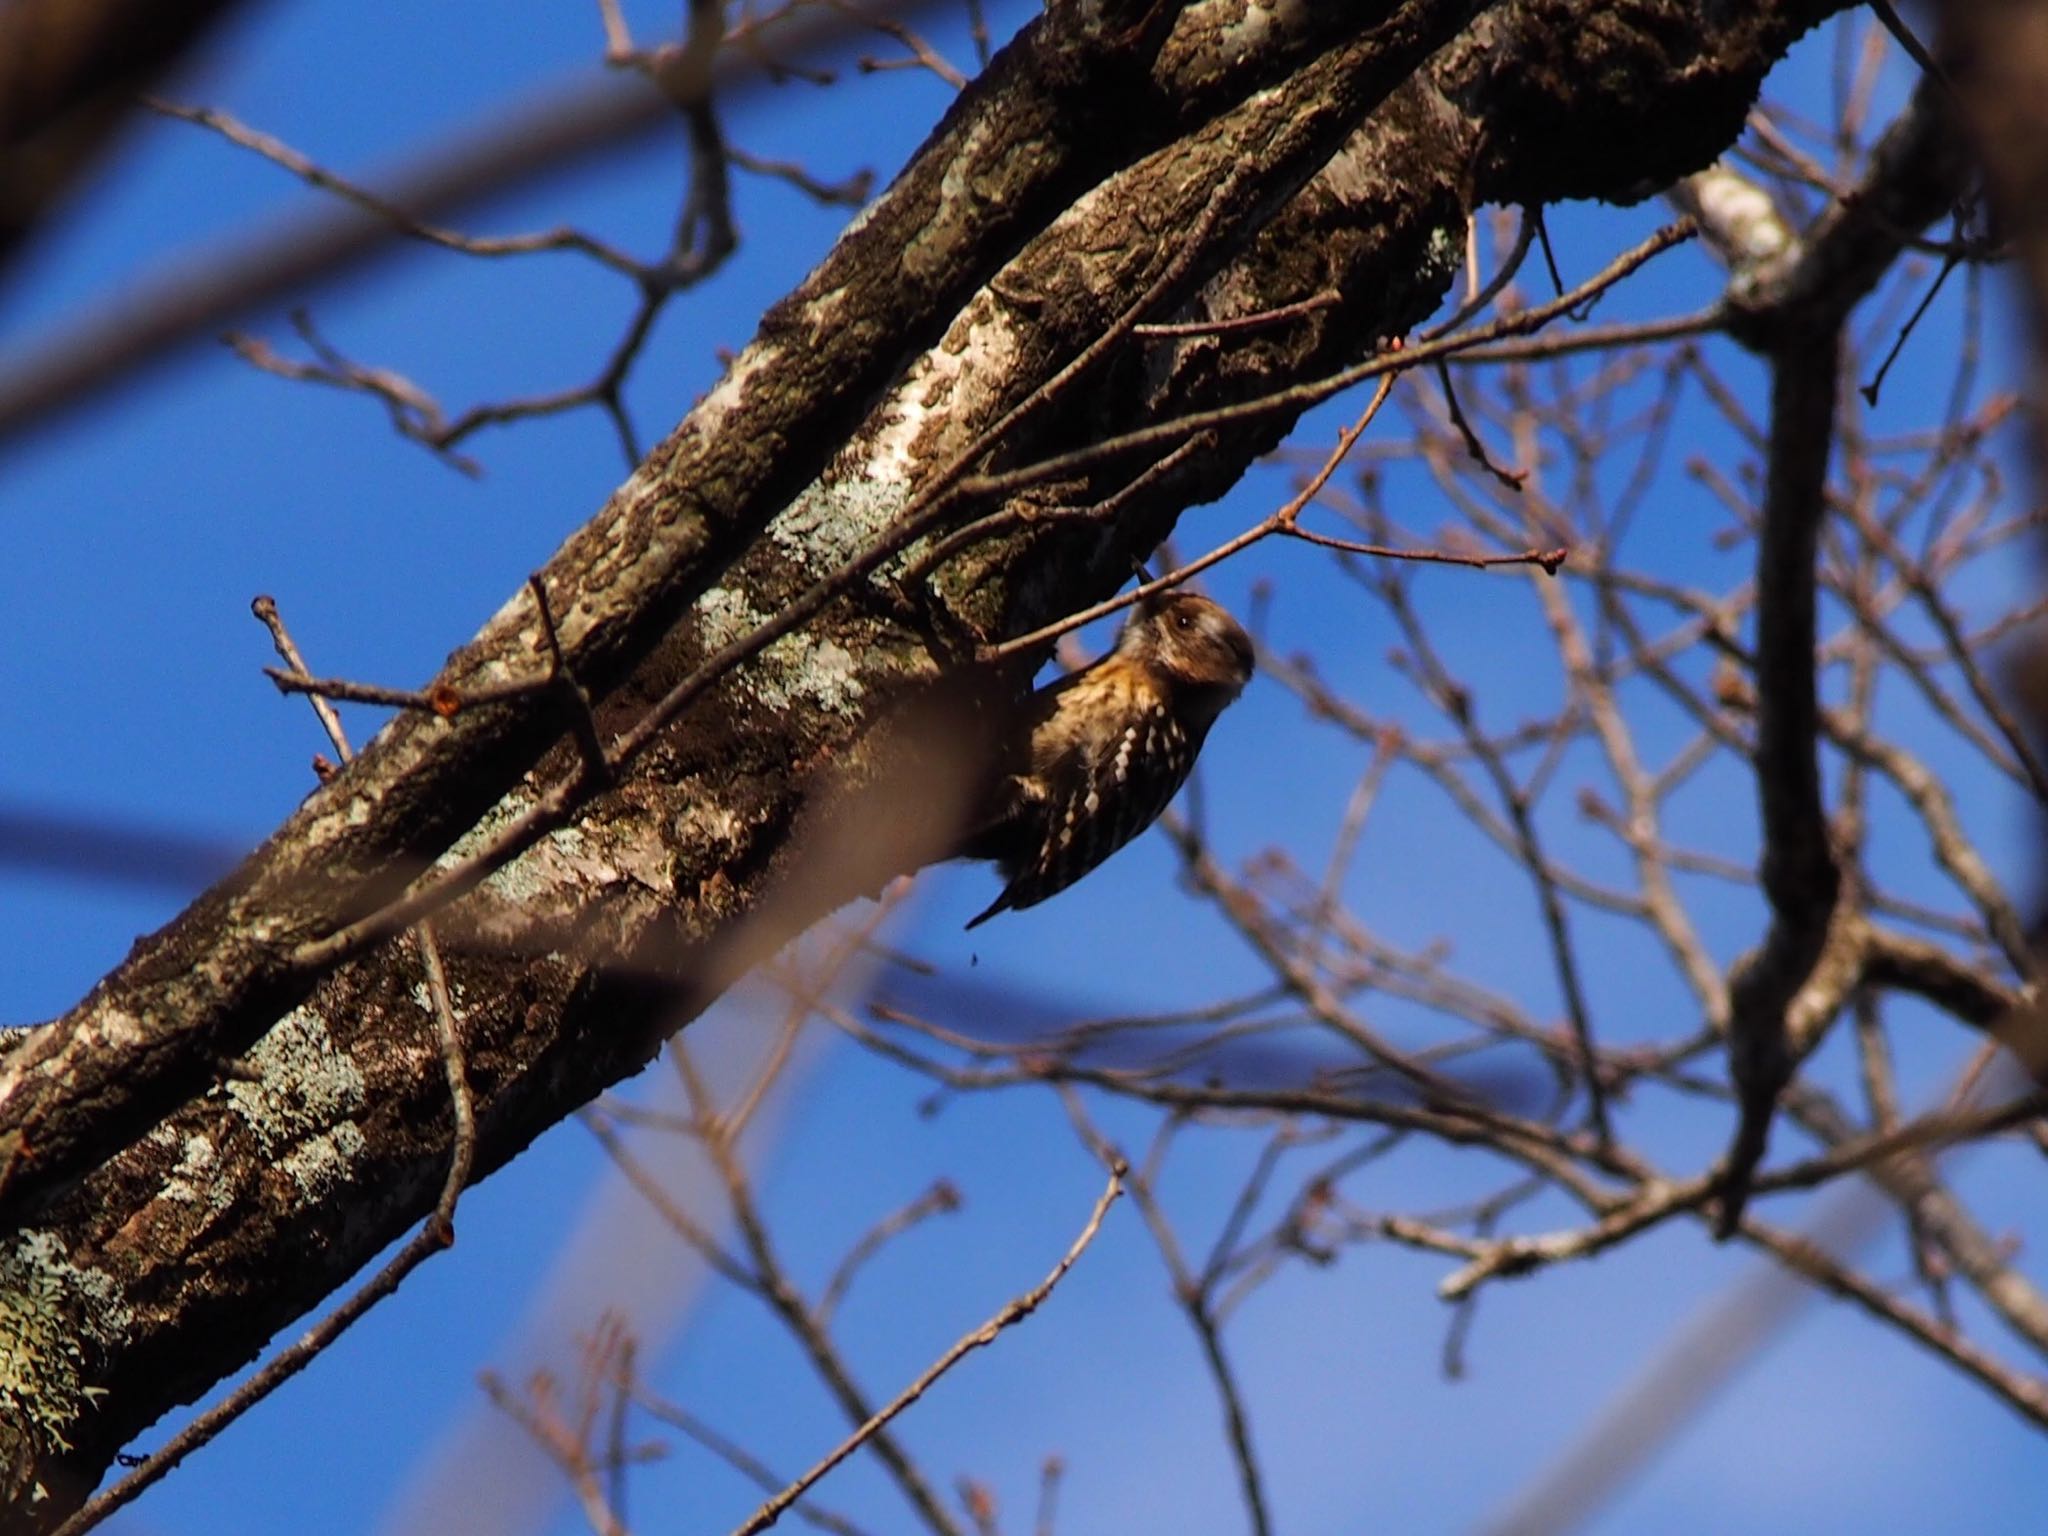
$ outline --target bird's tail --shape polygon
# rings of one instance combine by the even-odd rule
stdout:
[[[1007,887],[991,904],[964,925],[964,930],[972,930],[999,913],[1009,909],[1011,905],[1011,892]]]

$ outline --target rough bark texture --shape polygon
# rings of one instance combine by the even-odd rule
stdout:
[[[950,459],[1055,374],[1191,250],[1183,276],[1149,317],[1246,314],[1333,290],[1341,304],[1249,339],[1130,340],[1005,439],[996,469],[1326,373],[1426,315],[1457,268],[1467,213],[1480,202],[1642,196],[1723,148],[1774,59],[1832,6],[1821,0],[1699,7],[1688,0],[1530,0],[1482,9],[1430,2],[1347,8],[1217,1],[1184,8],[1057,4],[964,95],[910,167],[763,328],[720,384],[546,568],[547,589],[575,675],[603,694],[607,730],[893,526]],[[207,1390],[430,1208],[448,1155],[450,1116],[417,956],[404,938],[316,968],[302,949],[383,904],[423,865],[509,817],[576,764],[554,704],[531,701],[397,721],[224,884],[150,939],[73,1011],[0,1059],[0,1203],[7,1215],[0,1486],[44,1520],[73,1506],[121,1447],[169,1407]],[[1224,430],[1119,501],[1114,518],[1037,517],[976,545],[906,591],[897,580],[916,549],[719,682],[608,790],[441,918],[479,1116],[479,1172],[497,1168],[578,1103],[635,1070],[753,956],[874,883],[874,858],[820,858],[805,808],[875,774],[874,722],[931,679],[959,674],[959,641],[1034,625],[1112,589],[1185,507],[1223,492],[1291,423],[1270,414]],[[534,605],[522,593],[449,662],[440,680],[461,691],[545,672]],[[1026,494],[1039,513],[1091,508],[1132,485],[1147,466],[1118,460]],[[909,867],[941,849],[909,833],[880,863]],[[1028,678],[1022,662],[981,683],[998,695]]]

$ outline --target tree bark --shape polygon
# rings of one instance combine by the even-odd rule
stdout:
[[[596,696],[607,738],[713,657],[905,525],[985,430],[1009,421],[987,470],[1000,471],[1331,373],[1427,315],[1458,268],[1468,215],[1481,204],[1645,196],[1708,161],[1734,137],[1769,65],[1834,6],[1825,0],[1700,7],[1687,0],[1523,0],[1478,8],[1436,0],[1342,8],[1210,0],[1190,6],[1056,3],[961,98],[907,170],[787,300],[715,388],[541,572],[569,670]],[[377,913],[432,861],[472,846],[579,771],[560,703],[546,694],[439,715],[401,715],[230,878],[138,948],[76,1008],[0,1057],[0,1205],[9,1219],[0,1296],[13,1313],[0,1388],[0,1489],[39,1523],[74,1509],[120,1448],[170,1407],[206,1391],[432,1207],[450,1154],[451,1114],[416,948]],[[890,873],[944,853],[944,828],[891,823],[884,845],[825,852],[818,806],[866,785],[901,803],[896,780],[904,701],[940,680],[998,700],[1027,684],[1035,657],[990,670],[963,664],[968,642],[1026,630],[1113,590],[1187,506],[1221,495],[1293,422],[1272,410],[1212,429],[1185,453],[1091,462],[997,506],[947,502],[949,528],[996,511],[1029,512],[911,581],[930,537],[842,586],[802,624],[715,680],[614,782],[439,915],[478,1117],[478,1173],[498,1169],[542,1130],[642,1064],[753,959]],[[457,694],[548,674],[538,609],[522,591],[439,674]],[[1333,306],[1242,337],[1123,338],[1063,386],[1047,384],[1156,288],[1143,320],[1240,316],[1328,293]]]

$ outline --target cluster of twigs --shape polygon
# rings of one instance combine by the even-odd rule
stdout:
[[[1721,1057],[1738,970],[1717,905],[1761,915],[1756,833],[1741,785],[1753,778],[1762,677],[1748,642],[1756,586],[1731,569],[1759,532],[1754,497],[1768,443],[1711,344],[1677,328],[1661,341],[1631,332],[1606,352],[1573,332],[1459,369],[1459,413],[1442,391],[1399,389],[1405,432],[1377,434],[1353,474],[1322,455],[1306,490],[1252,530],[1272,534],[1312,507],[1368,543],[1485,554],[1557,543],[1572,550],[1556,576],[1532,563],[1523,604],[1486,642],[1515,663],[1466,671],[1454,613],[1470,595],[1331,541],[1334,569],[1399,635],[1395,664],[1422,711],[1361,699],[1311,657],[1267,651],[1262,672],[1300,699],[1305,727],[1362,762],[1337,835],[1315,866],[1276,846],[1234,867],[1186,817],[1166,821],[1188,883],[1270,971],[1271,985],[1204,1010],[1091,1020],[1027,1043],[992,1037],[984,1009],[903,1008],[792,980],[790,1031],[819,1019],[952,1094],[1055,1090],[1091,1151],[1122,1160],[1091,1105],[1103,1099],[1154,1106],[1158,1133],[1124,1176],[1218,1391],[1253,1530],[1271,1528],[1250,1403],[1225,1347],[1228,1321],[1281,1269],[1391,1242],[1445,1257],[1446,1371],[1461,1371],[1476,1306],[1491,1284],[1596,1257],[1675,1220],[1710,1227],[1724,1195],[1725,1167],[1684,1161],[1665,1128],[1680,1101],[1737,1108]],[[2019,1254],[1970,1213],[1967,1163],[1940,1161],[1953,1147],[2006,1140],[2045,1149],[2041,1092],[1995,1059],[2040,1063],[2026,1006],[2032,965],[2000,862],[1957,806],[2000,791],[2039,795],[2030,746],[1992,687],[1990,651],[2039,612],[1974,596],[2040,513],[2012,508],[1994,454],[2013,402],[1976,387],[1977,281],[1970,274],[1941,418],[1881,432],[1856,394],[1841,399],[1828,540],[1818,565],[1831,835],[1853,891],[1854,963],[1812,981],[1805,1006],[1822,1022],[1781,1102],[1784,1149],[1755,1173],[1735,1235],[1799,1282],[1844,1300],[2048,1428],[2048,1303]],[[1424,787],[1494,859],[1491,924],[1528,923],[1548,961],[1508,987],[1461,962],[1469,936],[1418,945],[1371,918],[1374,809],[1383,796]],[[737,1163],[723,1179],[747,1255],[721,1255],[698,1214],[663,1214],[727,1279],[775,1307],[829,1385],[845,1372],[823,1330],[832,1308],[795,1301]],[[1576,1516],[1708,1390],[1675,1370],[1652,1401],[1517,1506],[1529,1519]],[[1263,1149],[1197,1250],[1158,1194],[1187,1138],[1250,1135]],[[1455,1211],[1390,1208],[1371,1174],[1395,1150],[1433,1140],[1483,1152],[1487,1175]],[[1894,1019],[1930,1008],[1979,1042],[1960,1075],[1930,1081],[1900,1065]],[[1782,1293],[1747,1295],[1716,1327],[1716,1359],[1741,1359],[1787,1315]],[[1908,267],[1843,367],[1887,347],[1923,273]],[[960,1529],[922,1475],[876,1446],[928,1530]],[[1913,1271],[1894,1281],[1862,1257],[1888,1222],[1907,1233]],[[601,1447],[542,1437],[582,1490]],[[1959,1289],[1990,1311],[2004,1338],[1977,1338],[1958,1318]],[[740,1454],[668,1404],[658,1414],[736,1466]],[[1917,831],[1920,856],[1873,852],[1877,824]],[[1449,507],[1449,525],[1404,526],[1394,503]],[[677,1133],[716,1141],[719,1114],[701,1103]],[[1707,433],[1747,446],[1733,459],[1684,452]],[[1502,445],[1512,476],[1472,452],[1474,433]],[[926,1196],[877,1230],[898,1231],[938,1204]],[[618,1110],[592,1120],[622,1161]],[[1655,1011],[1615,1008],[1613,976]],[[626,1372],[615,1385],[647,1407],[646,1386]],[[1432,499],[1397,494],[1420,475]],[[815,1525],[849,1527],[801,1502]]]
[[[291,356],[259,336],[236,329],[225,338],[240,357],[266,373],[368,396],[384,407],[393,429],[472,477],[483,471],[460,447],[480,430],[595,406],[611,421],[629,469],[645,452],[624,394],[632,372],[668,305],[718,272],[740,247],[732,209],[731,170],[778,180],[825,207],[859,208],[872,188],[871,171],[830,182],[793,163],[755,156],[727,141],[714,92],[714,60],[721,49],[755,56],[774,78],[799,77],[819,86],[832,83],[831,73],[786,65],[772,55],[778,30],[803,12],[823,10],[900,43],[904,57],[860,59],[863,71],[923,67],[958,89],[965,80],[917,31],[883,11],[873,15],[835,0],[787,0],[728,20],[723,0],[697,0],[685,7],[686,33],[679,43],[638,46],[616,0],[599,0],[606,65],[646,76],[684,122],[687,151],[685,194],[669,248],[645,259],[585,230],[567,226],[512,236],[474,236],[435,223],[218,108],[150,100],[153,111],[206,129],[417,241],[463,256],[496,260],[567,252],[627,280],[637,296],[631,313],[596,373],[586,382],[536,394],[484,401],[451,414],[430,389],[391,368],[357,361],[321,333],[308,309],[294,310],[290,323],[306,355]],[[970,8],[975,46],[986,62],[987,27],[977,4]]]
[[[1218,552],[1168,573],[1179,580],[1317,515],[1346,530],[1321,538],[1339,581],[1393,633],[1406,703],[1357,687],[1356,668],[1269,647],[1261,672],[1296,697],[1319,754],[1355,755],[1360,773],[1330,846],[1228,859],[1190,817],[1166,820],[1187,883],[1270,973],[1270,985],[1203,1010],[1091,1020],[1025,1044],[992,1035],[986,1011],[803,994],[802,1009],[950,1094],[1057,1091],[1084,1145],[1121,1159],[1092,1106],[1108,1100],[1154,1107],[1158,1132],[1125,1179],[1212,1373],[1253,1530],[1270,1528],[1255,1416],[1224,1346],[1230,1317],[1281,1269],[1391,1242],[1445,1258],[1446,1370],[1461,1370],[1475,1308],[1491,1284],[1599,1256],[1672,1222],[1722,1225],[1802,1286],[1837,1297],[2048,1429],[2048,1298],[2020,1250],[1972,1212],[1973,1144],[2048,1150],[2031,953],[2011,882],[2020,871],[1975,813],[1998,797],[2044,798],[2037,750],[1998,692],[1996,650],[2040,616],[2040,600],[2006,596],[1998,576],[2043,515],[2013,500],[1998,458],[2015,402],[1980,385],[1981,278],[1964,259],[1946,347],[1916,358],[1927,416],[1879,415],[1875,389],[1838,391],[1825,423],[1827,519],[1810,574],[1819,628],[1815,728],[1829,853],[1842,877],[1825,962],[1804,977],[1788,1026],[1798,1059],[1773,1101],[1776,1140],[1749,1170],[1731,1216],[1729,1160],[1701,1162],[1672,1124],[1684,1104],[1738,1117],[1744,1092],[1723,1061],[1737,999],[1768,917],[1759,730],[1787,679],[1759,666],[1751,555],[1765,532],[1762,490],[1784,445],[1744,402],[1720,312],[1552,333],[1454,355],[1443,383],[1393,389],[1404,430],[1349,431],[1293,498]],[[1422,941],[1375,915],[1375,806],[1394,795],[1434,797],[1486,855],[1488,943],[1462,932]],[[1591,1456],[1573,1457],[1516,1509],[1542,1529],[1562,1528],[1685,1416],[1707,1387],[1674,1369]],[[1263,1147],[1244,1183],[1220,1200],[1213,1239],[1196,1249],[1157,1194],[1188,1138],[1250,1135]],[[1839,377],[1875,381],[1951,262],[1908,259],[1843,341]],[[1394,1150],[1432,1141],[1480,1152],[1471,1198],[1454,1210],[1402,1210],[1370,1175]],[[1403,548],[1524,565],[1523,593],[1470,639],[1471,594],[1374,555]],[[1714,1324],[1717,1359],[1741,1359],[1784,1320],[1784,1293],[1748,1294]],[[1962,1070],[1933,1075],[1898,1039],[1934,1017],[1972,1045]],[[1760,117],[1756,163],[1808,180],[1775,113]],[[1890,1277],[1869,1255],[1888,1225],[1905,1234],[1911,1272]],[[1499,947],[1541,956],[1504,983],[1487,952]],[[1838,197],[1862,168],[1843,151],[1824,184]],[[1531,308],[1511,283],[1486,296],[1509,317]],[[1873,86],[1866,68],[1846,93],[1859,123]],[[1965,1291],[1996,1329],[1966,1322]]]
[[[1360,767],[1331,845],[1227,857],[1193,816],[1165,820],[1189,891],[1241,939],[1270,984],[1196,1014],[1096,1020],[1024,1045],[939,1011],[848,1000],[839,974],[874,948],[873,921],[847,930],[816,973],[786,964],[783,1045],[737,1103],[717,1103],[680,1042],[671,1049],[688,1113],[665,1118],[607,1102],[586,1123],[678,1237],[788,1328],[850,1424],[846,1440],[789,1480],[641,1380],[631,1337],[614,1325],[592,1333],[582,1385],[492,1383],[492,1395],[566,1472],[595,1530],[624,1531],[629,1405],[734,1465],[767,1495],[745,1534],[791,1510],[827,1530],[856,1527],[810,1500],[811,1487],[851,1453],[872,1450],[923,1527],[949,1536],[964,1526],[889,1426],[944,1370],[1032,1313],[1127,1191],[1156,1244],[1217,1389],[1253,1530],[1271,1523],[1249,1402],[1225,1349],[1230,1318],[1282,1268],[1391,1242],[1444,1257],[1451,1372],[1489,1285],[1597,1256],[1677,1220],[1720,1228],[1945,1361],[2048,1430],[2048,1294],[1973,1212],[1956,1145],[2008,1140],[2048,1151],[2039,1089],[1994,1066],[2004,1053],[2039,1075],[2026,923],[1968,808],[1996,794],[2048,799],[2048,772],[1996,689],[1994,649],[2039,616],[2040,602],[2001,600],[1994,573],[2041,514],[2012,506],[1995,450],[2014,403],[1978,385],[1982,239],[1925,245],[1839,345],[1815,441],[1794,442],[1747,406],[1729,357],[1757,333],[1750,299],[1650,323],[1562,325],[1691,230],[1662,230],[1581,285],[1535,301],[1519,272],[1542,230],[1532,214],[1494,241],[1503,259],[1444,327],[1323,382],[992,476],[965,454],[887,538],[834,575],[843,587],[926,535],[948,553],[1001,531],[1010,512],[963,513],[1117,453],[1183,454],[1209,429],[1379,385],[1364,413],[1283,504],[1145,591],[1285,540],[1320,550],[1336,585],[1390,630],[1408,703],[1391,709],[1342,666],[1269,646],[1261,671],[1300,701],[1303,730]],[[737,1146],[803,1030],[829,1026],[953,1094],[1054,1090],[1110,1183],[1057,1267],[884,1404],[863,1391],[830,1331],[835,1306],[868,1256],[953,1198],[943,1184],[879,1224],[816,1298],[794,1285]],[[646,263],[576,232],[479,242],[380,208],[411,235],[480,257],[569,249],[629,277],[643,297],[625,336],[591,385],[448,416],[411,382],[348,360],[302,321],[310,363],[241,342],[259,367],[377,397],[402,433],[446,454],[483,424],[596,403],[639,456],[619,390],[663,303],[732,253],[724,145],[705,82],[721,6],[693,5],[691,34],[673,49],[639,50],[607,2],[607,61],[649,73],[690,125],[691,189],[672,251]],[[1465,933],[1422,940],[1373,914],[1375,806],[1390,794],[1434,796],[1489,861],[1488,921],[1525,928],[1541,961],[1504,982]],[[1762,113],[1741,161],[1791,228],[1818,224],[1862,185],[1875,71],[1865,51],[1825,132]],[[1938,282],[1961,271],[1953,365],[1938,415],[1901,426],[1878,418],[1879,384]],[[1199,1250],[1158,1196],[1177,1147],[1209,1135],[1258,1136],[1263,1150]],[[1832,871],[1805,969],[1776,1007],[1768,1071],[1744,1066],[1743,1031],[1807,892],[1772,872],[1789,831]],[[1471,1200],[1452,1212],[1396,1209],[1366,1187],[1374,1165],[1398,1148],[1435,1141],[1481,1153]],[[1851,1247],[1808,1240],[1803,1195],[1853,1183],[1907,1233],[1913,1273],[1885,1281]],[[680,687],[626,740],[603,743],[559,658],[539,688],[563,694],[587,771],[545,810],[557,825],[695,695]],[[1820,453],[1826,517],[1807,568],[1741,559],[1783,535],[1772,498],[1790,452]],[[675,1205],[636,1166],[629,1133],[686,1136],[715,1166],[727,1208],[717,1221]],[[324,966],[414,924],[429,984],[440,970],[426,921],[466,883],[447,874],[298,958]],[[1962,1073],[1935,1081],[1901,1066],[1896,1016],[1931,1010],[1978,1044]],[[1423,562],[1504,568],[1470,580],[1523,585],[1488,621],[1493,664],[1469,661],[1468,593],[1417,581]],[[1664,1124],[1677,1103],[1706,1103],[1749,1132],[1723,1160],[1689,1161]],[[375,209],[369,195],[215,111],[178,111],[329,190]],[[281,641],[293,690],[450,712],[486,701],[389,693],[315,679]],[[828,580],[687,682],[698,692],[840,591]],[[1817,675],[1767,664],[1785,602],[1818,615]],[[1101,1127],[1102,1102],[1151,1106],[1157,1135],[1133,1158]],[[1137,597],[1136,592],[989,649],[986,660],[1042,644]],[[433,986],[459,1121],[464,1092],[453,1005]],[[472,858],[470,883],[532,842],[545,816]],[[442,1242],[467,1170],[461,1137],[442,1208],[419,1242]],[[1138,306],[1102,347],[1169,333]],[[1977,1338],[1956,1309],[1967,1289],[2004,1332]],[[893,22],[910,61],[946,78],[952,66]],[[993,1529],[987,1498],[965,1491],[967,1521]],[[1795,776],[1802,751],[1817,770],[1808,806]],[[1783,386],[1801,364],[1762,345]],[[1654,1008],[1616,1007],[1614,976]]]

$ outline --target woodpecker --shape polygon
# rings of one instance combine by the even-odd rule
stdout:
[[[1174,591],[1140,602],[1105,657],[1034,692],[1024,707],[1012,758],[959,855],[994,860],[1007,884],[995,901],[965,925],[970,930],[999,912],[1030,907],[1079,880],[1150,825],[1182,786],[1215,719],[1239,695],[1254,671],[1253,646],[1247,633],[1222,607],[1198,594]]]

